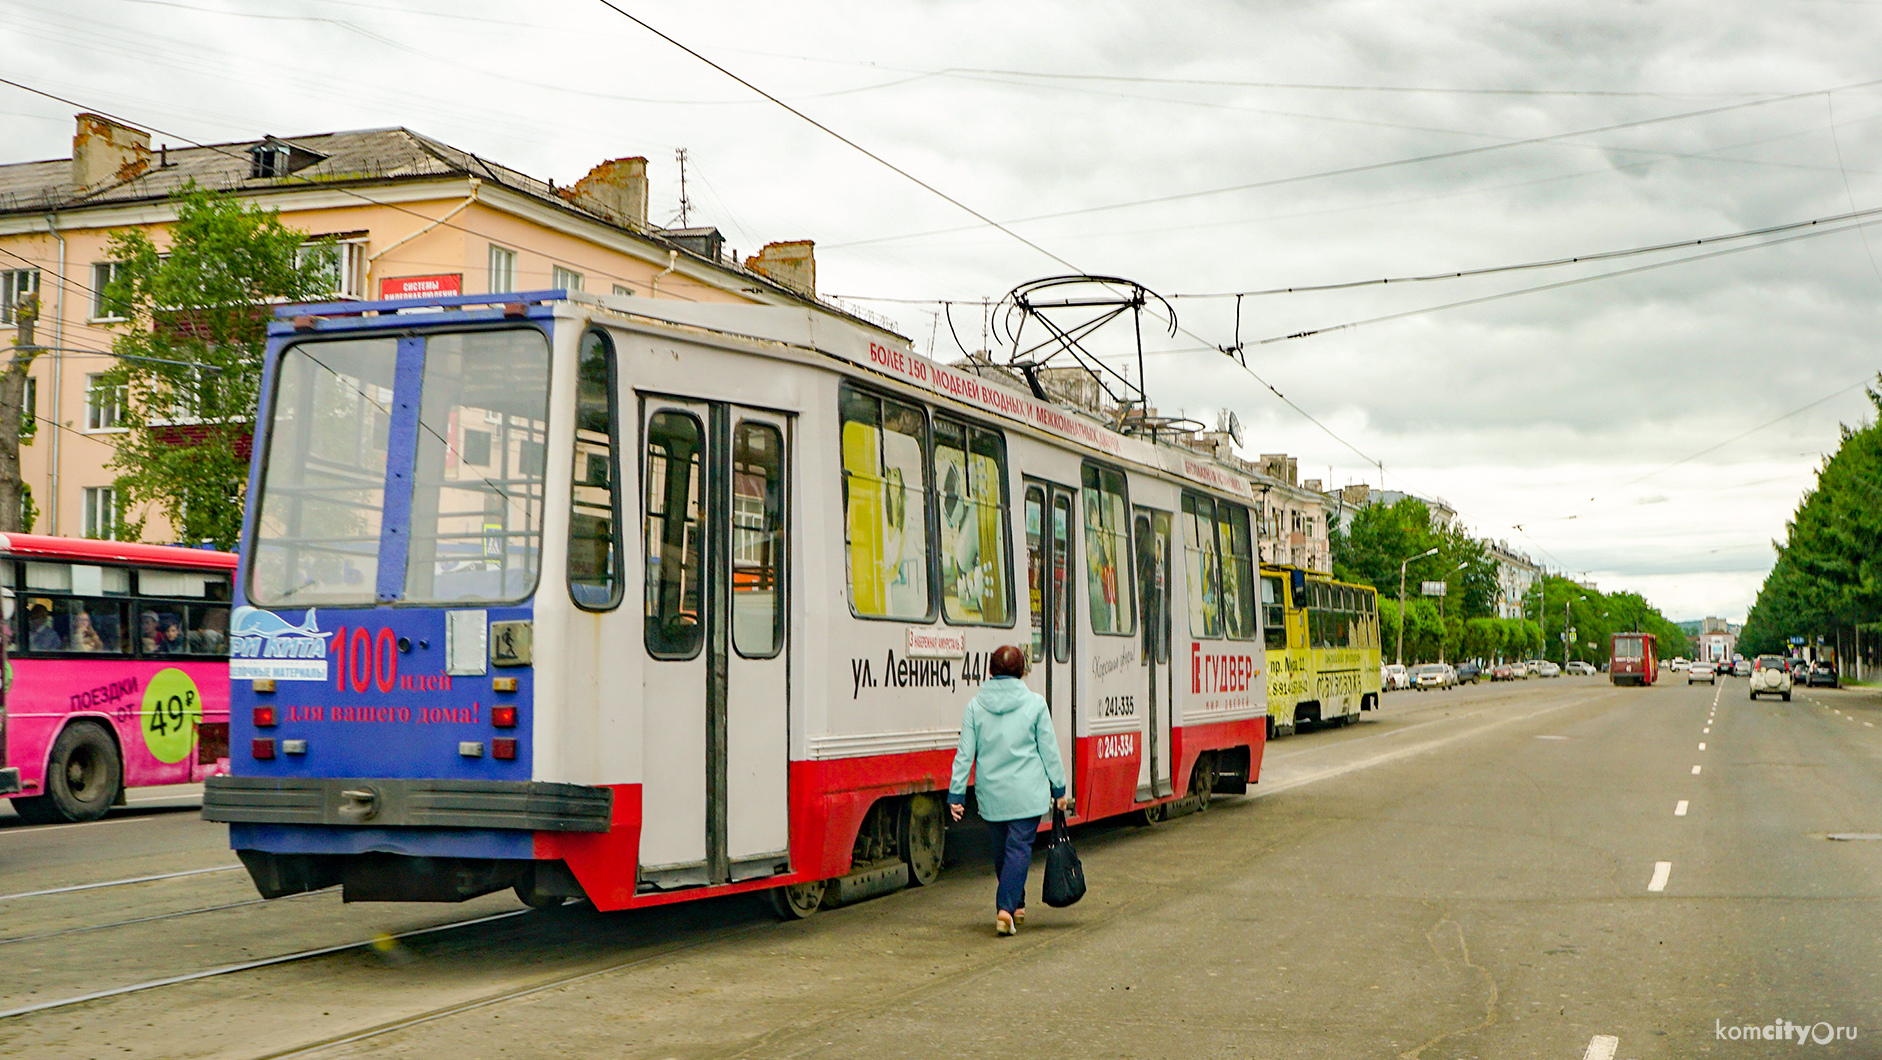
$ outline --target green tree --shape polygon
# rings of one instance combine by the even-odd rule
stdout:
[[[101,383],[122,388],[124,435],[109,466],[117,472],[118,503],[126,509],[152,503],[169,519],[178,540],[231,548],[239,537],[269,304],[324,298],[333,288],[333,249],[325,244],[306,251],[307,235],[283,225],[276,213],[191,184],[173,197],[178,214],[163,249],[141,228],[112,234],[109,252],[123,266],[103,296],[124,318],[112,348],[119,361]],[[143,519],[121,523],[118,537],[141,538]]]

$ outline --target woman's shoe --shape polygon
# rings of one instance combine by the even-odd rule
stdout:
[[[1023,924],[1027,913],[1023,907],[1014,911],[1013,916],[1015,927]]]
[[[996,916],[995,926],[996,934],[1000,936],[1009,936],[1016,935],[1017,931],[1013,915],[1005,911],[999,911]]]

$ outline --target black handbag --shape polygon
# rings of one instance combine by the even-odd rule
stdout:
[[[1042,892],[1043,901],[1049,906],[1059,908],[1070,906],[1082,899],[1086,892],[1086,884],[1081,862],[1072,844],[1063,811],[1055,807],[1050,838],[1048,842]]]

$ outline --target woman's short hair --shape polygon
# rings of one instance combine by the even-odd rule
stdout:
[[[1026,656],[1020,647],[1012,645],[1006,645],[998,648],[993,652],[989,664],[989,671],[992,677],[1024,677],[1026,670]]]

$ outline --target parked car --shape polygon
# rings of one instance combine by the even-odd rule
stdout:
[[[1512,678],[1527,680],[1531,675],[1529,669],[1526,663],[1520,661],[1516,661],[1509,664]]]
[[[1546,678],[1559,677],[1563,672],[1560,666],[1548,660],[1541,660],[1531,665],[1533,669],[1542,677]]]
[[[1451,688],[1455,683],[1455,673],[1448,665],[1440,663],[1430,663],[1415,667],[1411,672],[1413,687],[1420,691]]]
[[[1407,668],[1401,664],[1393,663],[1384,666],[1382,676],[1382,689],[1387,691],[1408,689],[1411,685],[1411,680]]]
[[[1565,668],[1566,673],[1577,675],[1593,675],[1597,673],[1595,666],[1588,662],[1580,660],[1573,660]]]
[[[1490,668],[1490,678],[1493,682],[1515,680],[1515,675],[1511,664],[1503,663]]]
[[[1703,679],[1707,684],[1715,684],[1716,672],[1714,664],[1710,662],[1701,660],[1690,663],[1687,668],[1689,685]]]
[[[1458,665],[1455,669],[1454,679],[1455,683],[1460,685],[1466,683],[1476,684],[1482,675],[1482,668],[1474,662],[1465,662]]]
[[[1674,672],[1679,672],[1689,670],[1691,662],[1683,657],[1675,657],[1669,663],[1669,669]]]
[[[1808,687],[1824,686],[1833,688],[1838,687],[1838,675],[1834,665],[1826,661],[1818,660],[1810,669],[1806,682]]]
[[[1776,655],[1762,655],[1755,660],[1748,682],[1748,698],[1755,701],[1762,693],[1780,695],[1783,700],[1788,702],[1791,698],[1792,676],[1784,658]]]

